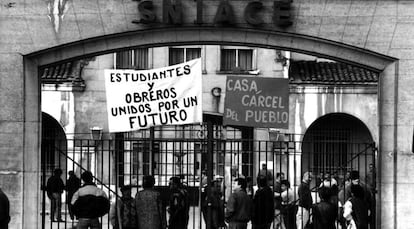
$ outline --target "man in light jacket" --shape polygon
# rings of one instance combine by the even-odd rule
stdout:
[[[78,224],[77,229],[85,229],[89,228],[96,229],[102,228],[100,226],[99,217],[100,217],[108,213],[110,208],[110,202],[106,194],[93,183],[93,176],[90,171],[86,171],[82,173],[81,178],[84,183],[80,189],[74,193],[71,202],[73,206],[73,213],[79,220]]]

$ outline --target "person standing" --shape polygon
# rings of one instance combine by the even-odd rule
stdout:
[[[312,221],[313,229],[336,229],[335,223],[337,216],[337,209],[336,205],[332,204],[330,201],[330,194],[331,194],[329,189],[330,188],[322,186],[324,187],[319,188],[318,193],[321,201],[318,203],[313,205],[312,208]]]
[[[348,222],[348,229],[368,229],[369,219],[369,209],[368,205],[364,199],[364,190],[362,186],[353,184],[350,189],[351,189],[351,198],[345,203],[343,216]]]
[[[73,171],[68,171],[69,177],[66,183],[67,199],[69,214],[71,219],[73,220],[74,218],[71,201],[72,198],[74,193],[80,188],[81,184],[81,180],[77,177]]]
[[[252,215],[253,203],[251,199],[247,194],[246,190],[247,184],[246,180],[243,178],[237,178],[235,187],[232,194],[230,196],[227,203],[225,213],[225,219],[229,225],[228,229],[247,229],[247,224],[251,219]]]
[[[111,223],[114,229],[136,229],[138,225],[137,222],[137,217],[135,200],[131,195],[131,185],[126,185],[121,187],[122,196],[116,200],[115,204],[111,207],[110,211],[110,215]]]
[[[100,217],[108,213],[110,209],[110,202],[106,194],[101,189],[97,188],[95,183],[93,183],[93,176],[90,171],[86,171],[81,174],[81,178],[84,183],[74,194],[71,201],[73,213],[79,220],[77,227],[77,229],[86,229],[88,228],[97,229],[101,228],[99,218]]]
[[[136,194],[135,199],[135,204],[137,212],[137,218],[138,228],[153,229],[162,229],[166,228],[166,221],[162,203],[160,193],[154,189],[155,180],[153,176],[149,175],[143,176],[143,181],[142,185],[143,189]]]
[[[8,225],[11,219],[10,214],[10,203],[8,198],[6,194],[0,188],[0,228],[3,229],[8,229]]]
[[[301,184],[299,185],[298,192],[298,197],[299,199],[298,204],[298,208],[296,216],[296,223],[297,229],[304,229],[308,222],[309,221],[310,211],[311,208],[313,203],[310,189],[311,173],[309,172],[305,172],[303,176]]]
[[[285,228],[290,229],[295,229],[296,227],[295,216],[297,209],[296,201],[295,198],[295,194],[293,190],[290,186],[290,182],[287,180],[282,180],[281,183],[281,191],[282,189],[281,198],[282,198],[281,211]]]
[[[216,179],[211,182],[212,183],[211,188],[211,196],[205,196],[203,200],[202,207],[202,212],[204,220],[204,222],[207,222],[207,218],[208,208],[209,206],[211,210],[211,228],[213,229],[217,229],[223,227],[225,227],[224,218],[224,203],[222,198],[221,189],[221,181]],[[208,185],[207,188],[209,188]]]
[[[267,165],[268,164],[264,163],[262,164],[262,168],[259,172],[257,176],[257,177],[262,176],[264,176],[266,179],[268,183],[268,186],[271,187],[273,186],[273,174],[271,170],[268,170]]]
[[[168,211],[170,215],[168,229],[186,229],[188,225],[189,215],[189,211],[188,194],[186,190],[182,187],[181,181],[179,177],[171,177],[169,184],[171,192],[170,197]]]
[[[276,173],[276,179],[274,185],[274,213],[275,216],[273,228],[276,229],[285,229],[283,218],[281,214],[282,199],[281,195],[282,191],[281,186],[281,180],[285,180],[285,176],[283,172],[279,172],[281,173]]]
[[[273,220],[274,216],[274,200],[273,193],[271,189],[268,185],[267,178],[263,176],[259,176],[257,179],[258,189],[255,194],[253,200],[253,214],[252,221],[253,229],[269,229]]]
[[[55,170],[54,168],[53,174],[47,181],[46,189],[47,193],[47,195],[49,198],[51,202],[51,221],[57,221],[62,222],[63,220],[61,216],[62,198],[62,194],[65,188],[65,186],[63,180],[61,179],[62,171],[60,168],[56,168]]]

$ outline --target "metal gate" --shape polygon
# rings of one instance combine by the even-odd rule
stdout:
[[[302,174],[307,171],[312,172],[313,178],[311,185],[314,201],[318,201],[317,190],[321,182],[329,177],[336,180],[340,189],[347,181],[347,173],[353,170],[359,170],[361,183],[375,194],[375,162],[376,148],[374,143],[344,142],[324,140],[303,142],[303,136],[292,134],[278,134],[276,138],[265,141],[252,140],[252,130],[245,131],[217,126],[173,127],[170,134],[153,130],[132,134],[120,134],[109,136],[113,139],[98,139],[74,137],[62,140],[58,139],[42,139],[42,173],[41,180],[43,193],[42,200],[42,228],[74,228],[77,221],[69,217],[66,192],[63,193],[61,211],[64,222],[52,222],[51,217],[52,208],[45,189],[47,181],[55,168],[61,168],[63,172],[62,179],[66,183],[68,171],[72,171],[79,177],[82,172],[88,170],[94,174],[96,184],[106,192],[112,203],[120,194],[119,187],[128,184],[133,186],[133,195],[141,189],[143,175],[153,175],[155,179],[155,187],[161,194],[165,210],[169,196],[168,182],[170,177],[179,176],[189,193],[190,209],[189,228],[207,228],[201,208],[204,197],[204,187],[214,179],[220,180],[223,198],[225,202],[231,194],[234,180],[239,177],[245,177],[248,182],[247,193],[253,197],[257,176],[264,167],[271,173],[273,186],[281,173],[295,191],[301,181]],[[108,215],[101,218],[102,228],[112,228]]]

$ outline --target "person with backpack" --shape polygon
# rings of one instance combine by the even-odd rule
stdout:
[[[169,203],[168,211],[170,215],[168,229],[187,229],[189,217],[189,206],[188,195],[187,190],[184,189],[182,185],[179,177],[171,177],[169,185],[171,191]]]
[[[136,229],[138,225],[137,220],[137,215],[135,201],[131,194],[131,185],[124,185],[121,189],[122,196],[116,200],[115,204],[111,207],[110,214],[111,223],[114,229]]]

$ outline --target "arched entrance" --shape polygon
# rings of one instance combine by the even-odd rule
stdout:
[[[66,165],[66,157],[62,153],[67,152],[67,146],[66,135],[64,131],[59,122],[47,113],[42,112],[42,132],[41,155],[41,165],[45,174],[41,175],[51,176],[55,168],[60,168],[65,171]]]
[[[375,167],[375,144],[368,128],[361,120],[351,115],[343,113],[332,113],[321,117],[314,122],[308,129],[303,137],[302,150],[302,171],[311,171],[317,176],[323,176],[319,174],[331,174],[342,180],[344,179],[346,172],[353,170],[358,170],[362,181],[374,186],[373,180],[369,180],[370,166]]]

